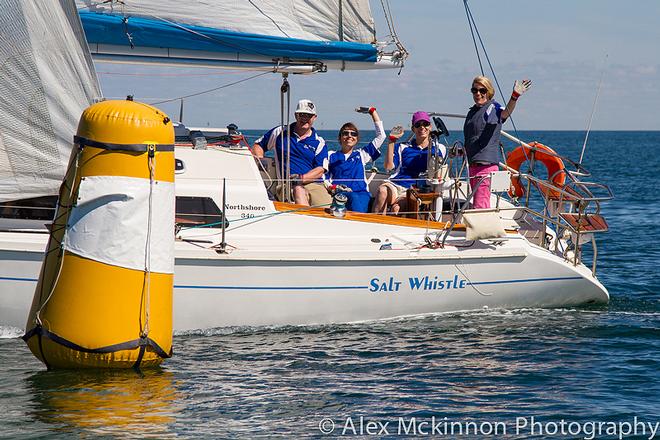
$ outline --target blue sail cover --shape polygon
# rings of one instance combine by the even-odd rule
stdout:
[[[88,43],[93,47],[97,45],[125,46],[127,48],[146,48],[177,49],[187,51],[201,51],[225,54],[235,54],[237,60],[242,56],[255,56],[273,59],[286,59],[298,61],[316,61],[333,60],[372,63],[377,61],[377,50],[374,45],[365,43],[318,40],[316,41],[276,36],[252,34],[172,22],[153,18],[132,17],[79,10]]]

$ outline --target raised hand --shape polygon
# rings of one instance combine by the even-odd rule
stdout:
[[[370,107],[362,106],[356,108],[355,111],[359,113],[365,113],[374,114],[372,113],[376,111],[376,108],[374,107]]]
[[[516,100],[531,87],[532,81],[528,79],[524,79],[522,80],[516,80],[514,83],[512,95],[512,99]]]
[[[403,126],[399,125],[395,125],[390,131],[389,136],[389,141],[394,142],[403,136],[404,132]]]

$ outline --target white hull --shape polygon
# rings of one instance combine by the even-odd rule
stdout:
[[[318,324],[360,321],[430,313],[498,307],[508,308],[572,306],[590,303],[607,303],[607,291],[584,266],[573,266],[543,250],[529,245],[523,238],[509,240],[495,251],[487,243],[470,250],[435,249],[377,251],[380,255],[360,260],[334,258],[331,252],[316,260],[296,258],[284,259],[252,259],[249,251],[227,254],[191,249],[181,242],[176,262],[174,301],[174,327],[177,331],[213,327]],[[23,328],[32,299],[41,264],[42,252],[35,248],[45,244],[46,234],[31,234],[31,250],[0,250],[0,324]]]
[[[564,270],[559,266],[550,271],[545,270],[534,277],[519,278],[515,275],[523,264],[520,258],[512,257],[496,262],[481,262],[471,265],[465,272],[481,274],[467,281],[456,268],[457,261],[432,260],[424,262],[402,260],[385,263],[373,263],[359,267],[346,262],[299,264],[238,265],[221,271],[226,275],[216,284],[196,285],[180,284],[192,270],[178,271],[175,295],[175,328],[182,329],[200,327],[317,324],[370,320],[421,314],[496,307],[513,308],[570,306],[588,303],[607,303],[608,297],[603,287],[594,279],[589,279],[576,271]],[[243,281],[256,271],[268,278],[268,274],[280,273],[284,270],[306,272],[306,276],[288,282],[265,285],[248,285]],[[411,279],[418,283],[426,276],[431,276],[431,282],[411,289]],[[213,313],[201,313],[213,309]]]
[[[429,222],[396,220],[391,224],[380,216],[338,219],[325,214],[282,212],[268,199],[263,181],[249,152],[244,149],[193,150],[177,149],[177,156],[185,165],[184,172],[177,174],[176,196],[205,196],[222,206],[222,180],[227,180],[227,218],[232,221],[226,231],[227,254],[215,252],[221,241],[221,230],[191,227],[180,231],[175,251],[174,329],[183,330],[231,326],[293,325],[351,322],[421,314],[498,307],[510,308],[571,306],[590,303],[606,303],[609,298],[606,290],[585,266],[572,264],[555,253],[537,246],[512,230],[502,239],[465,242],[465,231],[453,231],[444,248],[430,249],[424,241],[437,233]],[[35,288],[48,235],[44,233],[0,232],[0,325],[24,326]],[[512,228],[518,227],[511,216],[518,215],[514,209],[502,220]]]

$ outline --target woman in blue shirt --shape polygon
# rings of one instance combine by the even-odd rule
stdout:
[[[328,174],[328,180],[336,189],[339,184],[351,190],[342,192],[348,197],[347,209],[358,212],[367,212],[371,195],[368,189],[368,184],[365,174],[365,164],[376,160],[381,154],[379,149],[385,138],[383,124],[375,108],[371,106],[369,113],[373,119],[376,136],[369,144],[362,148],[355,148],[360,138],[358,128],[351,122],[346,123],[340,128],[338,139],[342,150],[332,152],[329,157]]]
[[[381,214],[405,212],[406,193],[409,188],[416,184],[421,174],[427,171],[427,165],[429,150],[431,155],[438,153],[443,158],[446,153],[446,147],[432,138],[430,116],[425,111],[418,111],[413,114],[411,125],[415,137],[410,142],[396,143],[402,134],[390,134],[384,166],[388,170],[394,170],[389,179],[380,185],[373,207],[373,212]]]

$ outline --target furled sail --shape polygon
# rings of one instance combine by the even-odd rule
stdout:
[[[73,0],[1,0],[0,5],[0,201],[5,201],[57,194],[67,167],[78,120],[82,111],[101,95],[93,64],[85,42],[81,24]]]
[[[272,69],[274,65],[285,71],[285,66],[321,65],[325,68],[369,68],[399,65],[379,51],[376,42],[374,22],[368,0],[242,0],[190,0],[183,2],[179,0],[76,0],[91,52],[96,59],[118,61],[241,67],[258,69]]]

